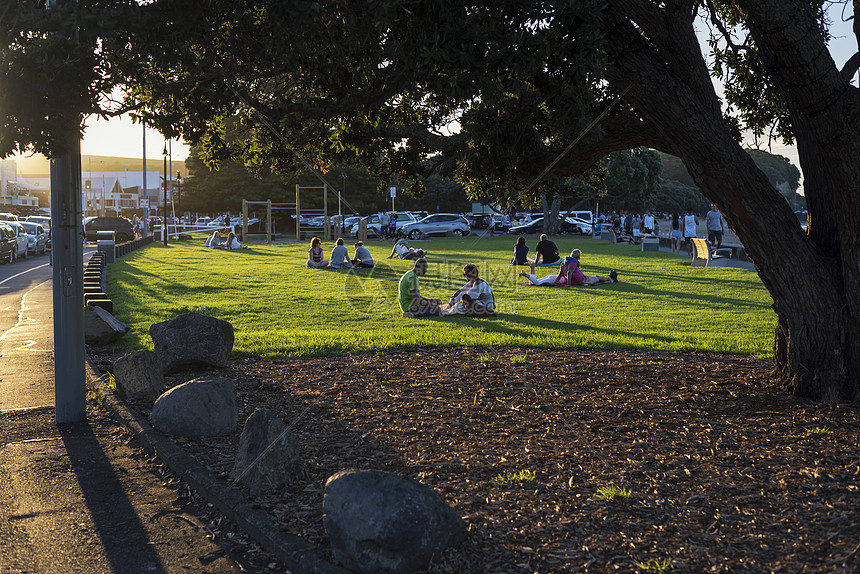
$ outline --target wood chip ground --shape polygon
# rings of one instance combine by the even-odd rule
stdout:
[[[465,519],[470,532],[466,544],[433,560],[428,573],[656,572],[669,562],[677,572],[860,573],[860,412],[855,405],[817,404],[795,398],[772,382],[770,362],[737,356],[651,352],[452,348],[285,360],[241,359],[210,373],[235,378],[240,412],[240,431],[227,438],[178,441],[213,471],[227,480],[244,420],[257,408],[270,409],[289,425],[301,440],[302,454],[313,481],[288,490],[256,498],[257,503],[279,518],[284,531],[328,546],[321,516],[325,479],[343,469],[379,469],[414,478],[439,493]],[[203,374],[198,371],[167,378],[171,386]],[[630,497],[602,500],[599,492],[613,489]]]

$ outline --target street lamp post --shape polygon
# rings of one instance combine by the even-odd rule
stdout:
[[[344,219],[341,208],[341,203],[342,195],[345,195],[345,183],[347,176],[344,168],[342,168],[340,176],[342,179],[342,192],[339,192],[338,197],[338,213],[341,230],[341,235],[343,235],[345,227],[344,224]]]
[[[167,163],[168,157],[167,144],[165,143],[163,151],[163,159],[164,167],[163,171],[164,175],[163,198],[163,218],[162,233],[164,246],[168,246],[167,229],[167,186],[168,176]]]
[[[182,180],[181,173],[177,170],[177,209],[179,213],[180,222],[182,218],[181,203],[181,186]]]

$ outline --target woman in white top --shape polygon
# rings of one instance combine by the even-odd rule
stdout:
[[[685,242],[688,248],[688,253],[692,258],[692,243],[689,239],[697,237],[697,231],[698,219],[693,213],[693,207],[687,207],[687,213],[684,217],[684,234]]]
[[[471,263],[464,266],[463,273],[467,280],[466,284],[453,294],[448,303],[441,307],[443,315],[462,314],[472,315],[491,316],[495,315],[494,310],[495,306],[493,293],[488,283],[479,277],[477,265]]]
[[[242,249],[246,248],[246,246],[242,245],[234,233],[230,232],[228,235],[226,246],[225,248],[233,250]]]

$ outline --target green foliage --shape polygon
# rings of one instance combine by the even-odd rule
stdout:
[[[528,353],[521,355],[516,355],[511,357],[510,361],[512,365],[523,365],[528,363]]]
[[[191,310],[218,317],[233,323],[235,333],[234,355],[275,357],[317,355],[420,347],[509,345],[530,348],[621,348],[729,352],[768,356],[772,351],[772,331],[775,321],[770,299],[754,272],[728,268],[690,268],[688,259],[665,253],[644,253],[629,246],[570,236],[555,241],[563,253],[580,247],[584,272],[603,276],[615,268],[624,281],[598,287],[549,288],[517,285],[519,268],[509,266],[514,240],[510,237],[437,239],[416,243],[431,252],[429,273],[421,279],[421,294],[446,299],[462,285],[462,265],[473,261],[493,289],[500,313],[497,318],[452,317],[403,320],[396,301],[398,280],[412,262],[385,259],[390,252],[390,242],[367,243],[378,264],[374,269],[349,271],[307,270],[307,244],[254,244],[243,252],[204,249],[201,240],[153,244],[123,257],[108,268],[108,284],[118,318],[133,328],[123,340],[131,349],[150,348],[149,325]],[[538,268],[540,275],[556,272],[554,267]],[[690,317],[701,317],[705,308],[707,319],[690,322]],[[334,243],[323,244],[328,253]]]
[[[659,154],[652,150],[640,147],[635,149],[613,152],[603,159],[603,167],[606,172],[605,182],[607,197],[603,201],[607,209],[614,210],[626,209],[640,212],[650,209],[654,209],[655,195],[659,190],[663,165]]]
[[[497,475],[496,481],[505,484],[514,484],[533,481],[536,477],[536,472],[526,469],[516,472],[509,472]]]
[[[824,425],[825,426],[818,427],[818,426],[808,429],[807,432],[808,435],[824,435],[828,434],[832,432],[828,426]]]
[[[598,488],[596,495],[597,499],[606,502],[628,501],[632,495],[631,490],[622,487],[618,487],[615,485],[610,485]]]
[[[661,559],[652,558],[644,562],[634,562],[637,567],[643,572],[651,574],[667,574],[676,571],[672,559],[667,557],[667,558],[661,560]]]

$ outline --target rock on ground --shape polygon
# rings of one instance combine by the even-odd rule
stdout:
[[[130,331],[130,327],[126,324],[116,319],[111,313],[100,307],[89,305],[85,307],[85,341],[87,345],[100,346],[110,344],[118,340],[123,336]]]
[[[164,378],[161,363],[156,354],[147,350],[138,350],[118,359],[114,363],[113,372],[118,391],[127,399],[134,401],[140,400],[153,401],[161,394],[164,386]]]
[[[154,351],[161,360],[165,375],[182,369],[200,366],[225,367],[232,350],[234,339],[233,327],[229,322],[192,312],[183,314],[169,320],[151,325],[149,331],[154,344]]]
[[[283,486],[288,486],[310,478],[299,455],[297,436],[281,420],[270,411],[265,409],[257,409],[246,421],[241,437],[234,466],[230,475],[233,480],[247,485],[254,496],[275,490]]]
[[[329,478],[326,484],[324,500],[324,524],[331,541],[333,558],[346,568],[364,574],[383,572],[403,574],[426,568],[432,557],[448,547],[458,544],[466,539],[466,526],[460,516],[433,491],[417,482],[381,471],[366,470],[340,472]]]
[[[226,378],[205,377],[196,379],[172,388],[160,396],[154,404],[151,415],[153,425],[157,430],[174,435],[189,437],[212,436],[222,436],[230,434],[236,430],[238,419],[238,410],[235,399],[234,381]]]

